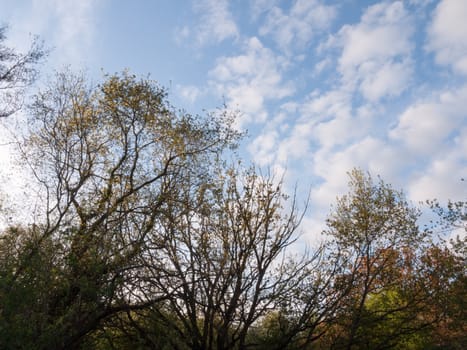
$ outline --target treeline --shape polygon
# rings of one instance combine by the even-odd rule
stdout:
[[[232,127],[234,116],[222,111],[202,117],[175,110],[167,100],[166,92],[154,82],[125,73],[107,76],[100,85],[92,86],[82,77],[67,72],[57,74],[56,80],[35,95],[26,111],[29,129],[17,143],[24,167],[31,175],[29,187],[34,190],[34,211],[25,203],[22,215],[30,218],[22,224],[10,224],[0,232],[0,349],[387,349],[463,349],[466,344],[466,307],[465,240],[456,240],[450,245],[435,237],[433,229],[465,227],[465,203],[452,203],[445,209],[433,203],[441,223],[425,230],[418,227],[419,210],[410,206],[399,191],[359,170],[350,172],[349,193],[338,200],[329,217],[321,246],[299,253],[291,247],[299,237],[302,211],[295,196],[285,193],[280,179],[238,162],[226,162],[242,136]],[[22,83],[33,81],[34,65],[43,55],[41,47],[21,56],[0,45],[0,83],[7,83],[5,72],[24,72]],[[19,104],[5,101],[2,108],[7,119]],[[19,85],[13,79],[5,91]]]

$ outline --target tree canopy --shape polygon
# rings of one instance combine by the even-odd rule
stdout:
[[[29,220],[0,230],[0,348],[9,349],[230,349],[463,349],[466,343],[465,301],[465,240],[458,239],[450,245],[435,238],[432,230],[419,228],[420,210],[408,203],[402,192],[356,168],[350,173],[349,193],[339,199],[329,215],[321,246],[299,250],[295,245],[307,204],[299,205],[296,195],[286,193],[282,179],[244,164],[231,153],[243,136],[232,127],[235,115],[223,110],[201,116],[177,110],[169,103],[166,91],[155,82],[126,72],[105,76],[101,83],[93,86],[82,76],[66,71],[58,74],[49,86],[35,94],[27,111],[29,129],[18,146],[24,167],[30,171],[30,188],[34,188],[35,213],[26,213]],[[35,65],[44,53],[35,43],[27,55],[18,55],[0,45],[0,82],[10,90],[30,83],[35,76]],[[452,203],[446,208],[434,203],[444,227],[465,227],[465,203]],[[9,102],[1,106],[8,116],[14,109]]]

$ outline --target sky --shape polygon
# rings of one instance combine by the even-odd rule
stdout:
[[[348,170],[358,167],[404,191],[408,199],[414,203],[428,199],[467,200],[467,160],[467,0],[364,1],[360,0],[135,0],[0,0],[0,23],[9,24],[8,45],[24,51],[37,34],[52,51],[41,69],[43,79],[66,66],[84,71],[97,82],[104,72],[113,73],[128,68],[132,73],[150,76],[168,88],[170,102],[195,114],[214,109],[226,103],[230,109],[241,111],[235,127],[249,132],[242,144],[240,153],[245,160],[285,175],[286,185],[291,192],[296,184],[300,194],[310,192],[310,206],[303,223],[304,236],[311,241],[324,226],[324,220],[337,196],[347,192]],[[3,157],[9,151],[3,146]]]

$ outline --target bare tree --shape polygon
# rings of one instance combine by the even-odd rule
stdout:
[[[332,313],[337,304],[337,298],[331,297],[331,271],[324,268],[322,249],[318,249],[312,254],[306,253],[295,255],[287,250],[298,238],[297,229],[302,217],[296,209],[295,197],[290,198],[282,192],[282,184],[271,177],[260,176],[254,169],[242,170],[232,167],[224,170],[219,166],[214,177],[201,183],[195,177],[186,177],[183,184],[167,203],[166,215],[160,225],[160,231],[146,241],[153,253],[145,257],[144,263],[155,277],[148,279],[148,291],[158,290],[171,297],[161,305],[154,305],[152,321],[148,321],[147,338],[151,338],[151,322],[159,324],[155,329],[167,329],[169,334],[175,335],[172,339],[172,348],[201,349],[243,349],[263,346],[258,329],[266,316],[276,312],[287,318],[288,327],[279,334],[271,348],[283,349],[293,341],[311,343],[323,334],[317,329]],[[148,314],[141,312],[140,316],[143,320]]]
[[[38,38],[34,39],[29,50],[25,53],[18,53],[15,50],[4,45],[6,38],[7,26],[0,26],[0,118],[9,116],[21,107],[24,89],[30,85],[36,80],[38,73],[37,65],[47,54]]]
[[[238,134],[229,128],[230,117],[212,115],[207,118],[195,117],[182,112],[176,113],[167,101],[165,91],[152,81],[140,80],[128,74],[107,77],[102,86],[90,87],[82,77],[61,72],[51,87],[37,95],[31,109],[30,134],[21,146],[25,163],[32,171],[31,185],[40,189],[39,215],[28,229],[28,242],[10,273],[4,294],[12,296],[28,275],[33,277],[39,270],[31,270],[32,263],[42,257],[47,260],[48,242],[53,242],[53,255],[49,272],[55,282],[52,288],[41,291],[40,297],[42,308],[38,309],[31,305],[30,312],[41,314],[41,323],[34,325],[30,339],[40,348],[73,348],[103,320],[118,312],[140,309],[166,298],[166,294],[156,293],[142,298],[142,294],[137,292],[145,276],[137,258],[144,253],[148,234],[157,235],[158,223],[172,194],[184,180],[181,176],[188,171],[203,176],[205,163],[228,145],[232,145]],[[4,320],[5,330],[15,326],[14,318]],[[28,318],[27,314],[14,316]]]

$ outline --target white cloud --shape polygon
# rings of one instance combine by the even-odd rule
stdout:
[[[369,171],[374,175],[380,175],[397,189],[402,188],[407,190],[408,198],[416,203],[431,198],[465,200],[466,189],[465,182],[461,182],[460,178],[467,178],[467,85],[454,91],[444,91],[433,97],[414,103],[401,113],[398,124],[391,130],[385,130],[386,124],[379,125],[380,133],[364,120],[371,117],[371,111],[363,111],[352,117],[355,124],[347,123],[345,117],[336,118],[316,124],[314,130],[316,134],[312,139],[321,137],[321,147],[312,153],[310,174],[321,178],[322,182],[313,187],[311,199],[317,218],[335,201],[336,197],[346,192],[347,184],[346,172],[356,166]],[[339,144],[337,141],[326,144],[327,138],[345,139],[345,132],[356,135]],[[375,136],[362,136],[371,131],[375,132]],[[359,125],[365,130],[358,134]],[[324,215],[319,219],[324,221]],[[358,123],[359,117],[362,122]]]
[[[310,136],[312,127],[311,123],[297,123],[292,129],[289,137],[283,139],[279,144],[276,150],[277,157],[276,160],[279,164],[284,165],[292,160],[300,159],[305,162],[311,152],[310,145]]]
[[[385,178],[396,179],[396,175],[403,167],[408,160],[403,158],[401,150],[375,137],[368,136],[349,145],[338,151],[322,148],[315,154],[313,162],[313,170],[314,174],[322,178],[324,182],[313,190],[313,197],[316,202],[327,207],[334,201],[335,196],[343,194],[347,187],[348,178],[345,173],[355,167],[359,167],[370,172],[374,175],[380,175]]]
[[[244,113],[242,119],[238,121],[241,124],[252,122],[264,122],[267,117],[265,106],[266,101],[272,99],[279,100],[287,96],[291,95],[294,90],[292,85],[283,81],[283,71],[286,67],[288,63],[284,58],[277,56],[270,50],[264,47],[258,38],[253,37],[246,41],[244,48],[244,54],[236,56],[219,58],[215,67],[209,72],[210,82],[210,86],[216,90],[217,94],[222,95],[227,99],[227,103],[230,107],[237,108]]]
[[[86,1],[66,1],[56,0],[51,2],[51,5],[55,11],[56,16],[60,22],[60,28],[56,31],[57,41],[68,49],[70,56],[77,56],[87,54],[82,50],[88,48],[92,39],[95,22],[92,16],[95,10],[95,1],[88,0]]]
[[[369,125],[365,120],[366,116],[353,118],[351,114],[350,95],[338,90],[332,90],[320,96],[317,91],[310,94],[306,101],[302,104],[292,103],[286,103],[281,106],[281,111],[273,120],[268,123],[266,129],[253,142],[249,149],[252,157],[262,165],[276,163],[285,168],[289,162],[299,160],[307,163],[312,158],[314,147],[318,144],[323,147],[328,148],[345,144],[357,136],[364,135]],[[270,144],[271,135],[274,135],[274,143]],[[294,114],[298,114],[297,120],[293,120]]]
[[[317,121],[330,118],[331,117],[349,117],[351,112],[351,98],[350,94],[342,90],[331,90],[324,93],[317,91],[312,92],[302,106],[301,111],[302,115],[308,119],[311,117],[318,118]]]
[[[336,11],[335,7],[324,4],[316,0],[296,0],[287,14],[280,7],[273,7],[269,12],[265,23],[260,29],[260,35],[266,35],[271,34],[274,38],[280,48],[287,51],[292,46],[303,46],[309,43],[316,31],[320,31],[329,27],[332,21],[336,16]]]
[[[456,149],[458,153],[463,155],[467,158],[467,126],[465,121],[464,124],[462,128],[458,133],[458,134],[454,139]],[[467,182],[467,175],[464,177]]]
[[[360,23],[353,25],[346,25],[341,28],[337,35],[330,38],[322,48],[324,49],[334,46],[342,48],[342,53],[338,61],[339,70],[342,75],[342,84],[351,90],[356,89],[368,100],[375,102],[384,97],[398,95],[406,89],[410,82],[413,68],[411,56],[413,48],[412,38],[413,30],[412,20],[401,1],[396,2],[385,2],[370,6],[362,16]]]
[[[402,2],[398,1],[393,3],[381,3],[370,7],[363,15],[359,24],[355,25],[345,25],[339,32],[343,46],[343,51],[340,61],[341,69],[352,68],[368,61],[379,60],[385,60],[392,57],[409,53],[412,46],[410,41],[410,37],[412,30],[409,24],[409,18]]]
[[[467,86],[445,91],[412,102],[405,100],[400,102],[395,98],[414,85],[417,79],[415,68],[418,58],[415,49],[417,13],[409,13],[404,1],[385,1],[367,8],[358,23],[344,26],[322,46],[321,60],[313,74],[322,72],[332,85],[328,90],[323,84],[299,102],[290,102],[276,115],[282,115],[280,122],[268,117],[268,101],[277,101],[292,94],[292,86],[284,84],[284,73],[288,72],[290,61],[274,54],[255,38],[249,40],[242,55],[222,58],[210,73],[211,83],[230,100],[247,107],[245,123],[258,119],[269,121],[248,146],[251,157],[262,166],[269,165],[279,169],[287,168],[287,177],[306,183],[312,182],[311,203],[313,213],[306,221],[306,225],[320,227],[336,197],[347,192],[347,171],[356,166],[382,177],[396,188],[405,188],[410,199],[417,201],[432,197],[445,198],[466,193],[457,181],[462,177],[467,178]],[[315,33],[316,28],[307,29],[296,24],[306,17],[306,11],[299,13],[274,7],[268,13],[261,34],[271,35],[285,52],[297,44],[306,45]],[[395,119],[385,115],[404,108],[400,103],[409,104]],[[311,240],[315,239],[316,228],[305,229]],[[333,76],[330,67],[336,61],[337,75]],[[416,90],[413,95],[419,95],[423,90]]]
[[[322,233],[326,227],[326,221],[325,221],[328,211],[324,212],[318,217],[316,215],[312,216],[306,216],[302,219],[301,226],[301,231],[302,235],[299,240],[300,243],[304,243],[307,247],[318,248],[320,244],[324,242],[326,238]]]
[[[235,38],[239,35],[237,26],[229,10],[229,1],[225,0],[199,0],[195,2],[194,10],[200,15],[200,24],[195,29],[196,40],[198,45],[205,45],[213,42],[218,43],[229,38]]]
[[[465,200],[466,189],[465,183],[459,180],[467,177],[467,85],[452,91],[445,91],[426,101],[417,102],[410,106],[401,114],[398,125],[390,133],[390,137],[400,144],[416,161],[417,167],[410,175],[411,180],[407,190],[412,200],[417,201],[433,198],[459,200]]]
[[[460,154],[454,150],[441,154],[430,162],[429,166],[419,173],[415,174],[408,188],[408,192],[410,199],[417,202],[437,198],[443,201],[449,199],[456,201],[465,201],[467,190],[467,185],[461,179],[467,177],[467,158],[466,153]],[[464,136],[466,136],[467,129],[464,129]]]
[[[251,0],[250,3],[252,15],[253,19],[255,19],[260,15],[268,11],[277,5],[275,4],[280,0]]]
[[[14,24],[11,28],[11,38],[9,32],[9,37],[14,46],[23,49],[28,47],[30,43],[30,33],[43,37],[47,37],[46,46],[53,48],[48,62],[56,66],[68,64],[75,66],[83,66],[88,60],[92,51],[92,41],[94,37],[96,26],[96,18],[101,1],[86,0],[78,1],[44,0],[33,0],[28,8],[19,8],[11,20]]]
[[[414,5],[424,7],[429,5],[435,1],[437,0],[408,0],[409,3]]]
[[[364,133],[367,130],[368,126],[359,122],[356,118],[346,117],[341,118],[334,118],[328,121],[317,124],[313,131],[312,138],[318,140],[322,147],[329,148],[338,145],[342,145],[346,144],[353,139],[356,135]]]
[[[287,160],[279,161],[277,156],[281,154],[279,148],[283,146],[279,143],[290,130],[291,117],[297,110],[297,104],[292,102],[286,102],[280,106],[279,112],[265,124],[261,131],[248,146],[248,150],[253,160],[257,165],[271,167],[277,169],[285,169]]]
[[[316,240],[324,227],[324,223],[331,206],[335,204],[336,199],[348,191],[348,178],[347,174],[352,168],[357,167],[370,172],[373,176],[380,175],[396,188],[402,187],[403,183],[401,174],[405,167],[409,166],[412,160],[404,153],[404,149],[375,137],[367,136],[345,145],[339,149],[322,147],[309,154],[308,168],[300,173],[305,173],[313,180],[310,199],[312,213],[306,223],[313,223],[314,227],[307,228],[306,233],[310,241]]]
[[[438,64],[449,65],[455,70],[463,74],[467,74],[467,1],[459,0],[444,0],[439,3],[434,12],[433,20],[428,29],[428,50],[435,52],[435,57]]]
[[[431,100],[424,102],[415,103],[407,108],[402,114],[396,127],[390,132],[390,136],[395,140],[404,143],[410,151],[420,155],[430,155],[452,146],[446,143],[448,139],[467,119],[467,86],[454,92],[450,91],[441,93],[435,101]]]
[[[360,124],[351,118],[350,94],[337,90],[332,90],[322,95],[317,91],[310,94],[305,102],[300,105],[296,104],[284,104],[279,115],[284,122],[268,124],[268,130],[280,130],[280,137],[276,137],[274,147],[267,147],[262,145],[263,137],[256,138],[253,143],[255,146],[250,148],[250,152],[256,160],[258,154],[262,154],[259,150],[265,148],[270,152],[267,158],[258,157],[264,163],[274,161],[284,167],[289,161],[310,159],[312,152],[312,145],[318,143],[327,147],[346,143],[358,133],[360,136],[365,129]],[[297,112],[300,117],[294,122],[292,118]],[[285,124],[285,121],[293,125]]]
[[[359,72],[363,77],[359,90],[366,99],[372,101],[376,101],[385,96],[397,96],[408,86],[412,72],[412,64],[408,59],[401,62],[396,62],[386,61],[383,65],[376,67],[374,62],[360,65]]]
[[[332,64],[332,60],[330,57],[326,57],[315,64],[313,71],[314,76],[316,76],[320,74],[327,68]]]
[[[304,142],[311,143],[318,143],[324,147],[331,147],[345,143],[355,136],[355,130],[363,130],[352,117],[351,104],[351,95],[344,91],[340,90],[331,90],[325,93],[313,92],[303,104],[300,109],[302,126],[299,128],[309,131],[305,134],[303,131],[297,135],[291,135],[292,138],[300,137],[304,139]]]
[[[329,90],[321,88],[310,93],[303,102],[294,104],[292,109],[286,111],[291,125],[285,130],[281,129],[281,123],[262,132],[253,142],[249,149],[253,156],[257,156],[264,163],[283,167],[292,164],[288,172],[304,181],[314,181],[311,194],[312,215],[307,222],[312,225],[323,222],[331,204],[335,202],[336,197],[346,192],[348,178],[345,173],[356,166],[369,171],[375,176],[380,175],[395,187],[408,189],[410,199],[417,200],[429,198],[431,194],[443,196],[459,192],[459,185],[447,185],[452,179],[448,176],[460,178],[465,169],[467,151],[467,129],[465,125],[467,105],[467,87],[441,93],[435,98],[431,97],[411,103],[398,118],[384,117],[385,113],[395,110],[383,99],[396,97],[409,88],[417,78],[413,73],[416,60],[414,34],[415,18],[407,10],[402,1],[392,2],[388,1],[369,7],[364,13],[359,24],[345,25],[322,46],[324,55],[328,49],[338,49],[337,68],[338,75],[334,77],[335,85]],[[325,55],[316,73],[331,62],[330,55]],[[233,76],[231,69],[218,74],[229,79]],[[245,72],[250,71],[251,65],[244,61],[240,65]],[[317,232],[312,229],[306,234],[312,237]],[[364,99],[355,98],[358,93]]]
[[[175,42],[180,45],[186,40],[188,39],[191,33],[190,27],[185,25],[186,26],[175,28],[174,33]]]
[[[202,90],[196,86],[190,85],[184,86],[186,85],[177,85],[176,88],[177,93],[185,100],[192,104],[203,94]]]
[[[279,134],[276,130],[267,130],[262,133],[255,138],[248,148],[250,152],[254,158],[255,162],[260,166],[267,166],[272,164],[275,158],[276,152],[276,146]]]
[[[318,144],[320,147],[331,148],[344,145],[366,135],[373,126],[373,113],[364,108],[354,111],[352,109],[352,94],[343,90],[335,89],[321,94],[317,91],[312,93],[299,109],[301,115],[300,122],[308,127],[302,129],[310,131],[306,134],[301,133],[300,136],[306,140],[306,142]],[[297,135],[291,135],[291,137],[297,137]]]

